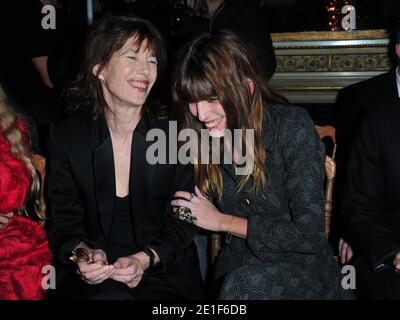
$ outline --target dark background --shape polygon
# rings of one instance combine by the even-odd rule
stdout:
[[[329,2],[328,0],[262,0],[265,13],[272,32],[288,32],[311,31],[329,31],[328,24],[328,20],[329,16],[327,12],[326,7]],[[353,0],[347,2],[356,7],[357,21],[357,30],[391,28],[395,20],[400,18],[400,1],[396,0]],[[344,5],[344,1],[337,0],[337,5],[340,9]]]
[[[328,14],[325,8],[329,2],[328,0],[258,0],[262,6],[272,32],[324,31],[328,31]],[[400,18],[400,0],[349,0],[348,3],[356,7],[357,17],[357,29],[361,30],[370,29],[379,29],[390,28],[395,20]],[[117,11],[129,10],[135,13],[145,16],[157,24],[169,27],[168,24],[173,23],[173,17],[176,12],[177,3],[182,2],[178,0],[104,0],[103,2],[107,10]],[[342,7],[345,2],[341,0],[336,1],[338,7]]]

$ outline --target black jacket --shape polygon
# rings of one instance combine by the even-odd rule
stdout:
[[[399,101],[396,79],[396,70],[392,69],[391,71],[358,83],[348,86],[340,91],[337,99],[335,120],[337,147],[337,151],[335,159],[337,165],[337,169],[333,194],[334,198],[333,210],[334,210],[332,225],[339,223],[336,228],[333,228],[333,236],[342,237],[346,237],[342,211],[340,206],[346,175],[346,170],[352,145],[362,122],[362,120],[366,112],[374,108],[383,108],[389,103],[395,101]]]
[[[112,144],[106,121],[102,118],[90,126],[84,121],[75,117],[53,124],[50,129],[49,146],[48,192],[50,219],[50,237],[55,253],[63,260],[80,241],[85,241],[94,247],[106,250],[107,242],[111,229],[116,191]],[[170,283],[188,298],[200,298],[202,285],[196,248],[192,240],[198,229],[173,217],[170,205],[170,201],[174,193],[179,190],[194,191],[192,166],[159,164],[151,165],[146,159],[146,149],[154,142],[146,141],[146,133],[153,128],[159,128],[167,134],[168,120],[151,120],[143,116],[134,132],[132,143],[129,195],[134,238],[138,248],[144,249],[149,244],[159,253],[163,268],[158,271],[169,279]]]
[[[269,29],[266,19],[260,8],[259,0],[225,0],[211,19],[196,17],[188,18],[183,26],[181,31],[177,33],[178,43],[182,44],[191,38],[205,32],[211,32],[223,29],[229,29],[239,34],[253,46],[257,57],[266,74],[270,78],[274,74],[276,67],[276,61]]]
[[[347,221],[347,233],[350,241],[356,251],[360,252],[373,268],[378,269],[382,267],[392,267],[394,254],[400,251],[400,131],[399,123],[400,119],[400,102],[392,102],[370,111],[366,116],[358,134],[351,152],[347,169],[347,183],[343,195],[343,208]]]
[[[395,101],[399,101],[396,79],[396,69],[391,70],[391,71],[347,87],[343,89],[339,92],[337,103],[337,109],[335,121],[336,133],[338,148],[336,160],[338,164],[339,169],[346,165],[349,153],[355,136],[360,126],[363,117],[366,112],[375,107],[379,107],[383,106],[389,102]]]
[[[232,237],[229,244],[224,247],[217,259],[215,279],[216,284],[227,275],[243,267],[256,267],[257,269],[244,284],[240,285],[243,295],[248,291],[259,292],[259,299],[272,296],[268,294],[275,284],[294,295],[285,295],[286,299],[306,298],[319,299],[340,299],[351,296],[341,288],[341,274],[325,235],[324,202],[325,152],[324,147],[307,112],[300,108],[282,105],[271,105],[268,112],[264,116],[263,141],[267,153],[265,164],[267,175],[267,185],[259,197],[251,188],[253,183],[250,179],[244,189],[237,193],[237,187],[242,176],[236,176],[232,166],[223,166],[222,174],[224,191],[222,198],[218,203],[219,209],[223,212],[247,218],[247,239]],[[278,276],[283,278],[264,281],[269,268],[275,268]],[[293,277],[298,279],[296,285],[290,284]],[[265,290],[265,297],[260,291]],[[226,282],[223,289],[227,286]]]

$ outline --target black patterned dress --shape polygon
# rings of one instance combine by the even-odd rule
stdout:
[[[281,105],[270,105],[264,116],[264,124],[263,141],[267,152],[266,159],[267,184],[262,196],[258,197],[249,190],[253,182],[250,178],[243,191],[237,193],[236,189],[241,177],[236,175],[232,166],[222,165],[224,195],[217,204],[221,212],[248,218],[247,239],[242,239],[232,236],[228,244],[224,245],[217,259],[214,277],[215,286],[219,289],[219,299],[349,299],[353,297],[351,290],[344,290],[341,285],[342,275],[324,233],[324,200],[325,154],[324,147],[307,112],[301,108]]]

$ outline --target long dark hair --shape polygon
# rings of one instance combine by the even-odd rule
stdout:
[[[84,49],[84,53],[79,74],[76,79],[66,91],[64,95],[68,110],[73,113],[78,113],[90,121],[95,121],[99,116],[104,114],[104,109],[108,106],[104,98],[100,81],[93,73],[93,68],[98,64],[97,76],[109,61],[114,53],[122,48],[131,37],[135,36],[136,43],[139,49],[143,41],[147,40],[148,49],[152,51],[157,59],[157,63],[158,74],[160,75],[164,69],[166,64],[166,52],[163,40],[157,29],[147,20],[131,15],[106,15],[96,22],[91,29]]]
[[[242,189],[252,174],[254,181],[253,188],[258,192],[262,191],[266,183],[265,158],[265,148],[262,143],[262,130],[264,110],[267,102],[277,103],[285,101],[269,89],[261,68],[252,51],[234,32],[223,30],[212,34],[204,34],[194,39],[181,50],[173,78],[173,88],[174,114],[182,128],[193,128],[200,134],[203,125],[189,113],[188,103],[208,100],[213,97],[217,97],[225,110],[227,122],[227,129],[254,129],[254,146],[247,145],[243,137],[243,150],[254,147],[254,168],[251,174],[243,176],[238,187],[238,191]],[[214,164],[195,164],[195,178],[200,188],[210,197],[222,197],[222,179],[219,166]],[[254,85],[254,92],[250,91],[249,83],[250,79]]]

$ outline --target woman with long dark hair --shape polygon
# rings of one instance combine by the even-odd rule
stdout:
[[[202,284],[197,253],[192,240],[198,229],[173,218],[169,201],[177,190],[193,190],[193,175],[191,166],[152,164],[146,159],[146,151],[149,145],[145,135],[152,129],[165,130],[168,126],[168,120],[160,119],[146,100],[165,63],[165,51],[159,32],[148,21],[132,16],[105,16],[94,25],[88,37],[80,74],[66,95],[67,101],[74,114],[71,118],[55,123],[50,129],[49,147],[50,159],[48,190],[49,206],[51,215],[50,232],[54,251],[63,263],[59,268],[57,293],[59,298],[92,299],[193,299],[202,297]]]
[[[340,299],[352,296],[341,287],[341,274],[324,234],[324,207],[323,188],[325,169],[325,159],[324,148],[309,116],[303,109],[282,104],[283,100],[270,91],[251,50],[232,32],[222,31],[215,34],[205,34],[191,41],[180,53],[173,81],[173,92],[176,115],[182,128],[192,128],[200,134],[201,130],[207,130],[210,138],[198,140],[210,144],[209,152],[215,152],[215,139],[222,139],[221,146],[220,163],[208,161],[201,145],[194,154],[196,193],[192,194],[182,191],[175,193],[176,199],[171,202],[178,217],[207,230],[227,233],[226,242],[216,260],[214,280],[222,299]],[[230,140],[231,133],[241,128],[243,135]],[[242,162],[241,157],[245,153],[250,161]]]

